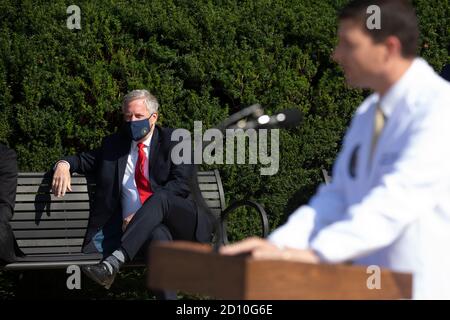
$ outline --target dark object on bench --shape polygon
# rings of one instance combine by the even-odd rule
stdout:
[[[102,258],[101,254],[88,254],[82,253],[82,245],[88,222],[92,195],[95,191],[95,184],[81,175],[73,175],[71,184],[73,191],[68,193],[62,198],[56,198],[50,192],[52,172],[45,173],[19,173],[15,207],[15,211],[11,224],[19,247],[25,255],[19,261],[6,265],[3,269],[12,270],[64,268],[70,265],[95,264]],[[216,217],[220,217],[224,238],[224,242],[228,242],[226,235],[226,219],[229,213],[241,206],[250,206],[256,209],[261,217],[262,227],[262,236],[266,237],[268,233],[268,222],[266,213],[260,204],[250,200],[243,200],[232,203],[227,209],[225,205],[225,199],[223,187],[218,170],[212,171],[198,171],[199,186],[206,203]]]

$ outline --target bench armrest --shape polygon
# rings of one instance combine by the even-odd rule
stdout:
[[[268,221],[267,214],[265,210],[262,205],[252,200],[239,200],[232,203],[222,212],[221,217],[222,238],[224,245],[229,243],[227,234],[226,225],[226,221],[230,213],[240,207],[244,206],[248,206],[254,208],[259,213],[261,221],[262,231],[262,237],[265,238],[268,236],[269,230],[269,226]]]

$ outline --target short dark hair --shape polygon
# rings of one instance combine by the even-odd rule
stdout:
[[[342,9],[339,15],[339,20],[344,20],[349,19],[354,20],[362,25],[367,34],[377,43],[384,41],[388,36],[395,36],[400,40],[402,47],[402,56],[409,58],[416,56],[419,42],[419,33],[418,20],[414,8],[408,0],[354,0]],[[366,27],[366,21],[369,16],[366,9],[372,5],[376,5],[380,8],[381,24],[381,28],[377,29],[370,29]]]

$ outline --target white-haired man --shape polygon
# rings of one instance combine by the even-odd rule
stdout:
[[[156,123],[158,118],[158,100],[146,90],[134,90],[124,97],[122,108],[125,124],[122,130],[103,139],[101,146],[97,149],[65,158],[57,162],[54,173],[52,189],[56,196],[64,196],[66,191],[71,191],[70,181],[71,173],[95,174],[96,182],[96,193],[83,248],[84,252],[101,252],[105,257],[103,261],[95,265],[84,267],[83,271],[92,279],[109,289],[123,263],[134,259],[138,253],[147,248],[147,244],[153,240],[169,240],[176,239],[205,242],[211,241],[212,224],[207,215],[198,209],[190,194],[189,181],[195,172],[195,166],[188,164],[175,165],[171,159],[171,151],[177,143],[170,140],[173,129],[159,127]]]

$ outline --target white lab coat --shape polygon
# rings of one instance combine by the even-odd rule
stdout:
[[[359,107],[345,136],[342,148],[333,167],[333,177],[330,185],[322,185],[308,204],[297,209],[290,217],[287,223],[275,230],[268,239],[276,245],[315,250],[324,262],[337,263],[352,260],[357,264],[374,265],[400,271],[413,273],[413,297],[417,299],[450,299],[450,84],[439,77],[423,59],[417,58],[402,77],[386,94],[380,102],[387,121],[380,137],[370,167],[369,157],[375,110],[379,98],[378,94],[372,94]]]

